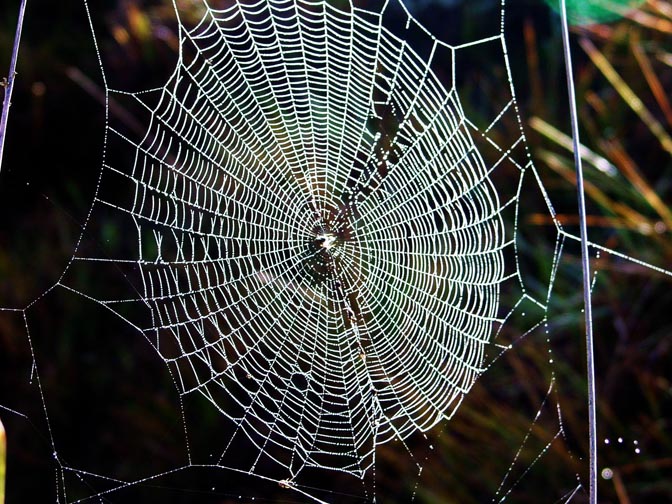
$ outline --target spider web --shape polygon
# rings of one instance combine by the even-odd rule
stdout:
[[[450,430],[450,420],[478,379],[517,342],[534,332],[548,333],[548,305],[565,241],[576,239],[556,221],[555,248],[551,269],[541,288],[527,289],[518,249],[518,226],[521,198],[532,187],[553,218],[555,214],[526,148],[509,73],[502,93],[508,96],[500,112],[487,124],[479,124],[465,112],[457,86],[461,62],[478,51],[494,49],[507,64],[503,5],[497,29],[477,40],[452,45],[433,36],[398,2],[368,2],[363,6],[337,2],[275,0],[229,3],[221,9],[202,3],[198,23],[183,22],[178,6],[179,58],[171,77],[159,88],[135,92],[114,89],[107,84],[105,65],[100,61],[107,99],[123,103],[143,118],[140,133],[108,118],[103,164],[93,205],[74,255],[55,287],[71,291],[113,311],[143,335],[167,368],[177,390],[188,440],[199,430],[198,421],[188,416],[189,401],[203,398],[230,428],[205,460],[187,443],[187,466],[223,468],[275,482],[317,501],[322,498],[305,474],[317,470],[351,475],[363,481],[365,498],[375,500],[376,452],[384,445],[401,443],[410,454],[413,437],[438,428]],[[76,501],[103,497],[162,475],[120,480],[60,462],[59,493],[70,503],[64,474],[74,474],[80,481],[95,480],[98,490]],[[520,466],[518,459],[537,420],[552,399],[555,380],[553,373],[527,433],[493,497],[504,501],[533,465]],[[110,257],[89,244],[88,233],[110,217],[134,245]],[[555,435],[537,450],[537,461],[563,433],[559,406]],[[503,145],[497,130],[513,123],[518,133]],[[123,272],[124,286],[108,284],[109,271]],[[502,291],[519,293],[510,306],[500,300]]]
[[[136,143],[111,127],[108,132],[136,151],[132,167],[106,161],[101,186],[119,177],[133,188],[133,200],[122,203],[101,193],[96,202],[126,214],[137,228],[140,243],[137,257],[124,258],[140,265],[142,284],[140,302],[151,308],[152,326],[141,328],[173,371],[182,394],[202,393],[258,447],[261,456],[274,446],[274,458],[294,475],[305,464],[362,474],[370,467],[375,444],[430,428],[450,415],[479,374],[496,317],[499,285],[505,278],[503,250],[507,246],[498,198],[466,123],[455,92],[446,91],[415,52],[377,22],[373,13],[353,9],[350,13],[329,5],[261,2],[208,11],[194,30],[181,30],[181,60],[169,83],[160,91],[147,134]],[[74,260],[120,261],[78,256]]]

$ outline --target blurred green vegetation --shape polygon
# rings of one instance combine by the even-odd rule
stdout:
[[[66,477],[72,496],[102,491],[112,483],[105,480],[78,481],[72,474],[56,476],[49,431],[55,431],[62,465],[84,462],[127,481],[186,463],[179,400],[170,376],[144,339],[117,318],[77,295],[51,293],[29,308],[30,340],[20,312],[0,312],[0,404],[26,417],[0,409],[8,433],[7,502],[51,501]],[[549,306],[549,336],[542,326],[520,340],[524,320],[509,325],[501,339],[519,342],[478,381],[455,417],[434,431],[407,442],[414,458],[396,444],[381,446],[377,454],[376,486],[379,503],[415,498],[418,502],[489,502],[506,476],[510,502],[561,502],[587,474],[587,433],[579,246],[567,240]],[[6,154],[0,179],[0,306],[24,308],[54,284],[68,263],[90,206],[100,166],[104,129],[103,86],[82,3],[35,1],[29,3]],[[587,187],[591,241],[665,269],[672,269],[672,139],[672,37],[672,4],[662,0],[648,0],[624,17],[607,24],[576,26],[572,32]],[[670,277],[632,261],[604,252],[593,256],[600,471],[608,468],[599,484],[600,503],[672,502],[672,293]],[[509,1],[506,29],[515,87],[530,151],[562,225],[571,233],[578,234],[573,160],[564,135],[569,129],[558,17],[541,0]],[[172,7],[166,2],[90,1],[112,88],[138,90],[161,84],[173,68],[178,44]],[[238,495],[261,502],[296,502],[302,500],[273,485],[207,470],[153,480],[103,497],[104,502],[239,502]],[[530,289],[541,296],[553,265],[557,234],[543,199],[538,195],[522,201],[519,247],[531,280]],[[417,18],[444,40],[478,39],[482,20],[498,16],[499,0],[466,2],[409,2]],[[508,101],[500,93],[505,71],[500,60],[485,51],[477,55],[458,83],[466,112],[475,123],[487,123]],[[207,446],[227,439],[220,415],[205,403],[185,406],[205,437],[193,443]],[[0,8],[0,65],[6,69],[19,2],[5,2]],[[338,502],[361,501],[344,494],[361,492],[361,484],[342,476],[315,475],[315,488],[336,488],[343,493],[324,496]],[[97,237],[106,253],[128,245],[110,216]],[[504,123],[493,135],[503,145],[517,134],[518,124]],[[179,7],[198,21],[200,1],[181,0]],[[503,292],[503,303],[512,303],[520,294]],[[121,106],[115,112],[133,129],[133,115],[124,118]],[[41,391],[45,391],[49,425],[42,410]],[[585,502],[585,492],[579,490],[571,502]],[[39,366],[41,390],[34,375],[34,358]],[[558,410],[562,419],[562,435],[558,436]],[[78,283],[92,282],[83,271]]]
[[[642,4],[644,0],[566,0],[566,7],[570,23],[582,25],[608,22],[613,21],[625,16],[629,12],[636,7]],[[543,0],[550,6],[559,13],[560,10],[560,0]]]

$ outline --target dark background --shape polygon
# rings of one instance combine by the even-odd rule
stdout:
[[[187,464],[179,399],[169,374],[146,341],[111,312],[62,288],[50,290],[67,265],[87,217],[100,169],[105,121],[102,82],[83,2],[29,1],[5,155],[0,174],[0,306],[21,311],[0,311],[0,415],[8,434],[7,502],[53,502],[66,486],[69,502],[117,487],[119,483],[63,469],[71,466],[131,482]],[[551,301],[549,342],[542,331],[531,332],[482,376],[454,418],[404,446],[386,445],[378,449],[375,480],[378,502],[409,501],[414,494],[418,502],[490,502],[516,456],[506,488],[512,487],[510,502],[560,502],[580,484],[587,485],[587,434],[581,276],[577,244],[566,243]],[[672,266],[671,225],[672,165],[669,152],[593,62],[578,40],[591,40],[668,133],[672,128],[672,114],[667,97],[672,89],[672,4],[650,1],[629,18],[604,25],[572,28],[582,142],[614,166],[610,176],[586,164],[590,240],[666,269]],[[599,470],[611,469],[611,479],[600,478],[600,502],[666,502],[672,500],[671,277],[613,255],[593,256],[591,266],[598,272],[593,292],[598,403]],[[506,30],[513,76],[530,152],[561,220],[569,231],[577,233],[575,188],[570,153],[558,144],[558,135],[540,133],[540,120],[568,133],[568,113],[558,18],[542,1],[509,1]],[[175,61],[175,25],[172,7],[159,2],[90,1],[111,88],[137,90],[163,84]],[[303,502],[302,497],[273,483],[223,470],[191,467],[89,500],[112,502]],[[499,19],[499,1],[428,1],[406,2],[420,21],[441,39],[453,42],[481,38],[484,28]],[[504,62],[485,49],[461,64],[457,83],[468,117],[484,121],[506,103]],[[520,238],[522,268],[545,289],[557,236],[541,197],[524,199]],[[197,426],[188,439],[195,454],[228,438],[223,419],[207,404],[195,400],[184,405],[188,424]],[[362,484],[351,477],[317,472],[304,476],[314,494],[333,502],[363,501]],[[19,0],[0,6],[0,68],[8,68]],[[111,217],[88,236],[105,254],[126,246],[136,237],[120,235]],[[504,123],[497,134],[504,144],[515,128]],[[510,325],[512,341],[524,333],[523,322]],[[562,412],[564,435],[557,438],[557,408]],[[573,502],[585,502],[585,490],[580,488]],[[108,293],[120,279],[110,273]],[[118,119],[132,129],[134,118]],[[85,286],[91,279],[84,275],[76,281]]]

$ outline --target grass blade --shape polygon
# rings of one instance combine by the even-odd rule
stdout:
[[[640,118],[659,141],[664,150],[672,155],[672,138],[665,130],[661,124],[646,107],[641,100],[616,71],[606,58],[595,46],[590,40],[584,38],[580,40],[580,44],[592,61],[617,91],[623,99]]]
[[[0,421],[0,504],[4,504],[5,500],[5,491],[6,469],[6,434],[1,419]]]

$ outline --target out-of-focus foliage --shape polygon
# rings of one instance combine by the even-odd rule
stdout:
[[[587,184],[589,233],[592,241],[666,269],[672,265],[672,169],[671,150],[672,112],[669,99],[672,82],[671,54],[672,10],[668,2],[650,0],[612,24],[575,27],[573,33],[579,109]],[[599,458],[601,502],[662,502],[672,500],[671,471],[672,438],[669,433],[672,421],[671,372],[672,318],[668,312],[672,302],[669,278],[635,263],[602,253],[590,263],[597,276],[593,292],[597,362]],[[524,23],[530,89],[527,114],[532,131],[531,140],[537,165],[544,171],[546,184],[558,204],[559,220],[569,229],[576,230],[577,218],[571,203],[575,181],[572,158],[563,136],[551,126],[567,131],[566,113],[561,92],[554,94],[545,65],[552,57],[534,21]],[[584,410],[567,399],[560,401],[568,424],[580,426]],[[538,226],[551,225],[542,213],[532,215],[530,220]],[[574,373],[560,363],[560,374]],[[571,303],[572,296],[567,294],[565,301]]]
[[[628,14],[636,7],[643,3],[644,0],[566,0],[566,6],[570,23],[579,25],[601,23],[613,21]],[[560,8],[560,0],[543,0],[549,5],[558,12]]]
[[[66,461],[83,453],[104,465],[107,452],[126,462],[110,469],[129,480],[138,472],[134,454],[141,450],[149,473],[176,466],[183,462],[181,427],[174,385],[143,340],[112,316],[74,295],[50,298],[30,310],[35,348],[31,348],[21,316],[0,312],[0,404],[25,414],[28,419],[0,410],[8,431],[9,455],[7,496],[10,503],[53,498],[54,473],[47,427],[32,377],[32,350],[40,355],[41,384]],[[102,83],[81,2],[29,2],[7,153],[0,177],[0,305],[23,307],[50,287],[68,262],[90,205],[100,165],[104,119]],[[509,497],[511,502],[545,502],[573,489],[565,484],[577,472],[585,481],[587,437],[579,249],[568,243],[552,298],[554,367],[549,369],[546,346],[531,343],[507,354],[476,385],[457,416],[432,435],[437,439],[435,453],[418,456],[424,468],[419,480],[416,460],[399,457],[399,446],[382,446],[377,456],[377,483],[382,503],[415,494],[418,502],[489,502],[520,445],[520,438],[529,432],[534,443],[520,453],[521,466],[531,470]],[[585,146],[590,240],[667,269],[672,268],[672,167],[669,136],[672,129],[672,8],[667,1],[649,0],[616,22],[574,28],[573,35],[582,141]],[[668,277],[632,262],[604,253],[590,262],[597,275],[594,291],[600,470],[610,469],[600,481],[601,503],[672,501],[672,284]],[[506,31],[517,96],[531,152],[563,225],[571,232],[578,230],[572,156],[567,147],[568,115],[558,17],[540,1],[510,2]],[[175,66],[177,39],[171,2],[121,0],[114,2],[90,2],[101,14],[95,19],[112,88],[143,89],[161,84]],[[500,1],[411,2],[414,14],[439,37],[453,40],[477,38],[482,19],[497,19]],[[497,58],[485,52],[475,56],[456,84],[475,98],[464,104],[468,117],[485,121],[505,105],[498,100],[504,71]],[[524,267],[539,272],[549,271],[555,245],[553,224],[541,198],[527,202],[520,248],[528,260]],[[137,495],[169,502],[239,502],[217,475],[159,485],[137,485]],[[540,448],[554,434],[554,423],[543,418],[531,427],[530,418],[546,393],[550,375],[558,387],[548,400],[561,408],[566,438],[554,440],[545,456],[536,459]],[[0,10],[0,64],[6,69],[18,2],[4,2]],[[602,1],[568,2],[575,22],[608,20]],[[205,406],[195,412],[208,442],[217,436],[221,417]],[[101,248],[109,252],[126,245],[111,220],[100,229]],[[113,102],[109,112],[134,129],[134,115]],[[519,129],[511,123],[498,133],[502,144]],[[199,19],[198,2],[182,0],[181,8],[193,7],[193,21]],[[266,499],[288,498],[281,488]],[[642,2],[620,2],[630,7]],[[580,491],[574,502],[584,502]]]

